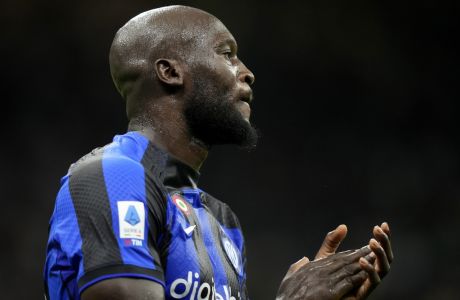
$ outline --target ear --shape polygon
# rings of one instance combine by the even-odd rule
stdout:
[[[171,59],[160,58],[155,61],[154,69],[159,80],[165,84],[171,86],[177,87],[183,85],[183,69],[178,61]]]

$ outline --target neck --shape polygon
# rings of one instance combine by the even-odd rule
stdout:
[[[197,171],[199,170],[207,157],[209,147],[199,140],[193,138],[189,132],[186,121],[183,116],[172,116],[170,113],[167,118],[155,117],[155,122],[146,120],[140,121],[137,119],[131,120],[128,129],[130,131],[137,131],[141,133],[145,136],[157,146],[165,150],[177,158]]]

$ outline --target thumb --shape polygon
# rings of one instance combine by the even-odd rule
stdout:
[[[327,257],[335,253],[339,246],[342,241],[343,241],[347,234],[347,229],[346,225],[342,224],[343,225],[340,225],[334,230],[328,233],[325,238],[315,258],[315,260]]]

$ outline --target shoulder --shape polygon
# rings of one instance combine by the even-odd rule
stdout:
[[[68,175],[68,182],[70,190],[72,194],[80,192],[89,192],[93,194],[99,191],[108,189],[115,186],[135,188],[137,183],[143,187],[144,170],[141,164],[123,155],[106,154],[103,147],[85,156],[76,163],[71,166]]]
[[[102,177],[107,181],[113,179],[122,185],[124,179],[136,179],[136,177],[143,177],[145,172],[144,165],[144,159],[150,147],[150,142],[145,138],[140,135],[133,132],[129,132],[123,135],[119,135],[115,136],[112,142],[103,147],[97,148],[81,158],[69,168],[68,176],[72,182],[72,179]]]
[[[68,195],[67,199],[71,199],[76,210],[91,211],[90,207],[96,205],[102,205],[107,206],[110,202],[112,207],[117,201],[128,200],[133,200],[146,202],[146,185],[152,185],[150,181],[146,180],[145,169],[142,160],[148,146],[148,141],[143,144],[131,136],[127,134],[115,137],[113,142],[101,148],[97,148],[81,158],[69,168],[68,174],[62,179],[60,192],[58,196],[57,202],[62,202],[61,195]],[[161,194],[157,193],[156,198],[160,199]]]
[[[96,205],[115,207],[119,201],[140,201],[153,207],[155,215],[160,216],[164,214],[164,190],[158,179],[157,172],[152,172],[153,164],[147,160],[152,146],[147,140],[133,133],[129,133],[124,135],[115,137],[113,142],[101,148],[97,148],[84,156],[71,166],[68,173],[63,179],[61,189],[63,195],[68,195],[77,210],[89,211],[93,214],[98,213],[90,208]]]
[[[69,169],[68,175],[72,176],[91,175],[102,171],[105,172],[118,172],[120,176],[127,175],[126,171],[135,170],[143,170],[142,160],[149,145],[149,141],[131,132],[121,135],[115,136],[112,142],[103,147],[96,148],[89,153],[80,158],[77,162],[71,165]]]
[[[106,146],[102,148],[97,148],[81,158],[75,163],[70,166],[68,175],[71,177],[75,176],[92,175],[96,173],[109,171],[112,172],[117,171],[121,175],[127,175],[125,171],[134,170],[143,170],[142,164],[121,152],[115,152]]]

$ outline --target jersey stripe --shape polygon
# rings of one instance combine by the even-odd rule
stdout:
[[[219,244],[216,244],[214,239],[213,234],[212,228],[208,218],[208,214],[205,208],[203,207],[197,210],[200,221],[200,226],[203,232],[203,237],[205,245],[207,246],[205,251],[206,255],[213,258],[212,263],[212,267],[214,271],[217,292],[223,296],[226,294],[225,290],[222,288],[228,284],[228,280],[226,276],[225,268],[219,256],[217,248],[219,248]]]
[[[70,191],[76,212],[82,239],[82,248],[84,260],[84,270],[87,271],[93,267],[99,265],[103,265],[105,261],[110,262],[122,262],[117,242],[112,230],[112,222],[111,209],[106,189],[103,172],[102,159],[96,159],[91,163],[86,166],[84,175],[80,176],[79,169],[75,170],[70,177]],[[103,214],[103,218],[91,218],[90,215],[83,213],[88,211],[88,205],[92,210],[96,210]],[[90,253],[93,255],[86,255],[90,249],[99,249],[98,253]],[[103,231],[97,229],[101,228],[105,228],[108,226],[111,231]],[[109,242],[111,247],[106,247]]]
[[[148,220],[144,220],[144,237],[139,241],[143,243],[141,246],[124,246],[125,240],[131,241],[131,239],[122,239],[120,236],[120,229],[119,218],[118,203],[124,201],[137,201],[143,203],[144,215],[147,207],[146,203],[145,190],[144,186],[145,182],[143,169],[133,162],[120,164],[119,153],[111,153],[112,149],[108,146],[104,152],[103,165],[103,169],[108,198],[110,203],[110,210],[112,215],[113,233],[117,240],[118,246],[123,264],[137,266],[149,269],[155,269],[150,252],[145,244],[148,239]],[[130,174],[127,176],[119,173],[121,173]]]
[[[166,209],[165,200],[167,196],[165,192],[161,193],[162,189],[158,185],[160,184],[154,179],[159,177],[156,171],[153,167],[154,165],[156,151],[152,144],[149,142],[141,161],[144,168],[145,186],[145,192],[147,200],[146,204],[148,208],[148,229],[149,233],[148,238],[148,247],[150,254],[153,258],[153,261],[157,269],[162,268],[162,265],[160,255],[160,246],[158,242],[160,232],[164,232],[166,219],[165,213]],[[166,190],[164,186],[163,190]],[[159,201],[160,198],[163,201]]]
[[[235,270],[223,248],[221,245],[222,241],[221,235],[224,234],[221,229],[219,224],[215,218],[206,210],[206,217],[208,220],[212,232],[212,236],[214,240],[214,244],[219,258],[227,276],[228,284],[232,287],[232,291],[239,291],[240,287],[239,286],[239,282],[235,272],[239,271]]]
[[[79,233],[79,228],[69,189],[68,176],[62,179],[63,185],[59,192],[57,198],[61,200],[56,202],[55,210],[50,223],[55,225],[50,227],[50,238],[48,242],[47,256],[45,268],[46,287],[45,291],[47,298],[52,300],[57,299],[66,300],[75,298],[71,297],[79,290],[74,282],[78,275],[75,269],[73,269],[72,262],[76,262],[82,269],[83,265],[80,251],[81,245],[81,237]],[[68,235],[69,230],[75,233],[73,235]]]
[[[102,161],[102,157],[103,150],[99,150],[95,156],[81,164],[85,164],[84,173],[80,174],[81,168],[75,168],[70,177],[70,191],[78,221],[82,243],[83,261],[85,273],[92,271],[96,266],[100,266],[106,264],[122,263],[122,259],[120,253],[117,240],[113,232],[111,209],[106,189],[103,172]],[[98,217],[94,217],[87,211],[98,211]],[[91,251],[97,249],[99,251]]]
[[[208,250],[205,245],[205,236],[206,228],[203,228],[203,224],[199,218],[199,209],[191,209],[190,213],[187,217],[190,226],[196,225],[195,231],[192,236],[196,251],[197,257],[199,263],[200,269],[200,284],[204,282],[211,282],[211,279],[214,278],[214,274]],[[190,195],[193,196],[199,196],[196,194],[194,195]],[[212,299],[212,294],[209,299]]]

